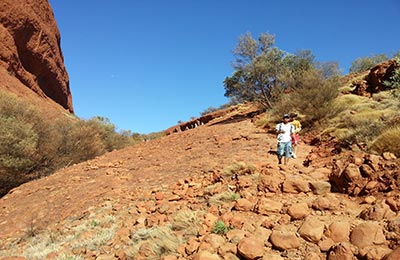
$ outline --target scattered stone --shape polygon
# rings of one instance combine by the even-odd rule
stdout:
[[[349,223],[347,222],[333,222],[333,223],[329,225],[328,229],[326,230],[325,235],[330,238],[336,243],[348,241],[349,239],[350,231],[351,227]]]
[[[307,252],[305,256],[304,255],[304,260],[322,260],[319,254],[315,252]]]
[[[291,177],[287,179],[283,182],[283,186],[282,188],[283,192],[290,193],[297,193],[304,192],[306,193],[311,191],[309,186],[309,182],[304,179],[300,177],[296,176],[297,177]]]
[[[384,203],[378,203],[370,207],[363,210],[360,214],[360,218],[361,218],[365,220],[372,220],[379,221],[385,219],[390,219],[394,217],[395,217],[395,213],[390,209],[389,205],[388,205]]]
[[[396,155],[390,152],[384,152],[382,155],[382,157],[386,160],[393,160],[397,159]]]
[[[257,204],[256,207],[256,211],[258,214],[267,215],[271,213],[278,213],[282,210],[283,204],[280,202],[270,199],[265,198],[261,198]]]
[[[327,238],[325,239],[320,241],[318,244],[319,247],[322,252],[326,252],[329,251],[332,246],[335,245],[335,240],[334,242],[331,238]]]
[[[231,242],[235,244],[239,243],[245,236],[246,234],[246,232],[242,230],[236,229],[234,229],[227,232],[226,236],[229,242]]]
[[[226,256],[224,255],[231,254],[236,255],[237,253],[237,245],[233,243],[227,243],[223,245],[218,249],[218,253],[222,256]]]
[[[370,246],[368,247],[367,247],[360,249],[359,254],[359,256],[363,257],[363,259],[370,260],[379,260],[383,259],[386,255],[393,251],[386,247],[376,246]]]
[[[284,260],[284,258],[278,254],[267,253],[266,255],[265,253],[262,259],[263,260]]]
[[[237,249],[238,253],[246,259],[249,260],[253,260],[258,259],[262,257],[264,253],[264,242],[261,240],[256,239],[252,238],[243,238],[239,243],[237,247]]]
[[[222,259],[218,254],[207,252],[209,251],[200,251],[200,252],[194,255],[193,260],[222,260]]]
[[[317,217],[307,217],[303,223],[300,227],[298,231],[301,237],[306,240],[310,242],[318,243],[321,239],[323,235],[324,231],[324,223],[320,221]]]
[[[376,198],[373,196],[368,196],[364,198],[364,203],[368,204],[372,204],[376,202]]]
[[[301,202],[303,203],[298,203],[293,205],[289,207],[287,212],[292,219],[294,220],[298,220],[303,219],[310,214],[310,210],[307,203],[305,202]]]
[[[185,252],[189,255],[190,255],[197,251],[200,245],[200,243],[197,238],[193,237],[189,239],[185,248]]]
[[[274,175],[262,175],[259,183],[257,187],[259,191],[277,193],[281,191],[282,182],[284,182],[282,180]]]
[[[354,255],[350,245],[347,243],[340,243],[332,247],[331,251],[329,252],[327,260],[357,260],[357,259]]]
[[[164,256],[160,259],[163,260],[177,260],[179,259],[175,256],[167,255],[169,256]]]
[[[296,235],[295,233],[283,231],[278,231],[274,230],[271,234],[270,236],[270,240],[273,246],[277,248],[279,250],[284,250],[295,249],[299,248],[301,244],[299,239]]]
[[[353,164],[349,164],[343,172],[343,177],[349,182],[354,182],[361,178],[362,178],[359,167],[357,165]]]
[[[398,247],[391,252],[385,256],[384,260],[396,260],[400,259],[400,247]]]
[[[319,181],[317,182],[311,182],[310,184],[311,190],[312,190],[314,194],[318,195],[322,195],[330,192],[331,188],[331,184],[329,182],[323,181]]]
[[[203,240],[200,243],[198,250],[201,251],[203,250],[211,252],[217,252],[218,248],[219,248],[226,243],[225,239],[221,236],[217,234],[212,233],[204,236]]]
[[[317,198],[313,201],[312,206],[313,209],[322,211],[325,210],[334,210],[338,208],[340,204],[340,203],[339,199],[335,196],[330,194],[327,194],[326,196],[320,197]]]
[[[395,199],[392,197],[388,198],[387,197],[386,201],[385,201],[388,206],[389,204],[390,209],[395,212],[399,212],[400,210],[400,198]]]
[[[241,260],[235,255],[237,254],[228,253],[224,255],[223,254],[223,259],[226,260]]]
[[[385,243],[386,239],[383,233],[383,228],[378,225],[374,223],[369,222],[365,222],[360,224],[353,229],[350,235],[350,242],[359,248],[363,248],[369,246],[380,245]]]
[[[242,211],[252,211],[254,208],[254,204],[248,200],[243,198],[237,199],[234,207],[235,210]]]

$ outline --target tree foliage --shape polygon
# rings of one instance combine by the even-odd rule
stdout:
[[[370,69],[376,65],[384,61],[388,60],[388,57],[384,54],[378,54],[380,55],[375,55],[367,57],[358,58],[352,62],[351,66],[349,70],[350,73],[355,73],[365,71]]]
[[[312,70],[305,71],[297,77],[296,84],[292,87],[292,91],[281,96],[274,106],[274,113],[277,117],[290,112],[296,112],[301,115],[302,121],[304,126],[312,126],[319,123],[324,119],[334,115],[337,111],[333,106],[333,101],[338,94],[339,78],[337,77],[324,78],[324,74],[322,70],[310,69]]]
[[[285,53],[274,46],[275,36],[267,34],[261,34],[258,40],[253,39],[250,33],[246,33],[244,36],[240,36],[238,44],[234,50],[234,54],[236,59],[233,65],[235,72],[231,77],[227,77],[224,81],[225,92],[225,96],[236,99],[238,102],[249,101],[258,101],[266,107],[271,108],[275,95],[274,91],[276,88],[283,87],[284,82],[283,80],[285,72],[284,59]]]
[[[258,41],[254,39],[249,32],[244,35],[239,37],[238,44],[234,50],[235,59],[233,66],[235,70],[232,76],[226,77],[224,81],[225,95],[236,103],[247,101],[255,101],[261,103],[265,108],[270,109],[274,107],[274,103],[280,99],[281,95],[294,90],[305,72],[312,71],[317,69],[322,72],[322,80],[333,77],[340,74],[337,62],[321,63],[316,62],[314,56],[310,50],[302,50],[298,51],[294,54],[289,54],[284,51],[279,49],[274,45],[276,37],[267,33],[259,35]]]

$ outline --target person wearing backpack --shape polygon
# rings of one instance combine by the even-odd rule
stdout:
[[[282,120],[282,122],[276,125],[277,140],[278,142],[277,147],[277,151],[278,163],[282,165],[282,159],[283,157],[285,166],[288,162],[290,158],[292,158],[293,151],[292,150],[292,144],[291,140],[294,133],[294,127],[290,122],[290,115],[288,114],[284,114]]]

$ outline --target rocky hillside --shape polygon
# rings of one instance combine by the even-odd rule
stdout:
[[[71,112],[73,111],[72,99],[69,86],[69,79],[64,64],[62,52],[60,46],[60,33],[56,24],[53,13],[48,0],[2,0],[0,3],[0,89],[5,89],[26,97],[28,88],[36,94],[32,99],[37,99],[37,96],[41,97],[42,102],[45,103],[44,99],[49,98]]]
[[[275,136],[253,125],[260,115],[255,116],[251,107],[242,104],[195,128],[174,132],[164,137],[110,153],[90,161],[64,169],[51,176],[25,184],[13,190],[0,200],[0,259],[193,259],[199,260],[228,259],[327,259],[331,260],[354,259],[400,259],[400,183],[399,160],[392,154],[377,156],[336,149],[334,145],[315,142],[314,138],[305,136],[298,150],[298,158],[291,160],[288,165],[278,165],[275,155],[276,143]]]

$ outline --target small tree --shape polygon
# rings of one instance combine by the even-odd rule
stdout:
[[[261,34],[258,40],[253,39],[249,32],[244,35],[239,37],[239,42],[233,52],[237,60],[232,64],[236,70],[232,76],[228,77],[224,80],[225,96],[235,99],[240,102],[245,101],[257,101],[267,108],[272,108],[272,103],[275,98],[274,93],[274,89],[280,87],[284,84],[282,80],[285,70],[285,68],[283,60],[285,53],[274,46],[275,37],[267,33]]]

